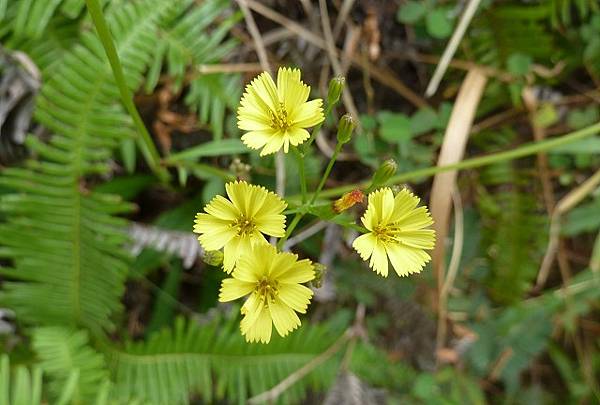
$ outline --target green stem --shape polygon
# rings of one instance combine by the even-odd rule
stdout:
[[[296,214],[293,219],[289,226],[287,227],[285,236],[278,241],[277,247],[281,249],[286,241],[289,237],[302,218],[306,213],[307,209],[313,205],[319,194],[324,186],[325,183],[342,148],[343,144],[338,142],[335,149],[333,154],[329,161],[329,162],[317,188],[313,194],[311,199],[309,203],[305,204],[301,207],[301,211]]]
[[[138,131],[140,136],[137,137],[138,145],[148,165],[157,176],[163,180],[169,179],[169,172],[159,164],[160,156],[151,137],[146,128],[133,102],[132,94],[127,86],[123,70],[108,27],[98,0],[86,0],[86,4],[99,38],[103,46],[109,61],[123,104],[131,116]]]
[[[341,142],[337,142],[335,150],[328,164],[319,184],[316,190],[313,194],[308,206],[312,206],[312,205],[318,197],[324,186],[326,181],[327,180],[335,162],[338,156],[341,151],[343,145]]]
[[[320,131],[331,111],[337,102],[335,103],[329,104],[325,107],[324,114],[324,120],[312,129],[311,135],[309,139],[304,145],[304,152],[308,151],[308,150],[316,138],[316,137]]]
[[[305,172],[304,158],[304,154],[297,148],[293,148],[294,156],[296,157],[298,168],[300,178],[300,182],[302,199],[302,204],[306,203],[307,191],[307,184]]]
[[[298,212],[294,217],[292,221],[288,227],[287,227],[285,235],[280,239],[279,240],[277,244],[277,248],[280,250],[282,249],[284,244],[291,234],[302,218],[304,214],[304,212]]]
[[[455,170],[462,170],[480,167],[500,162],[521,158],[562,146],[591,136],[600,132],[600,122],[588,127],[555,138],[537,142],[533,142],[512,150],[492,154],[469,159],[453,164],[441,166],[435,166],[416,170],[400,174],[392,177],[386,184],[390,185],[396,184],[419,178],[432,176],[438,173]],[[332,188],[323,191],[320,195],[327,198],[335,197],[358,188],[365,188],[369,186],[370,180],[369,181]],[[298,199],[298,196],[289,196],[288,200]]]

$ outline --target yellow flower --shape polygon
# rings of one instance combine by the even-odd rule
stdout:
[[[307,140],[310,136],[306,129],[321,123],[324,119],[321,99],[307,101],[311,89],[300,80],[301,73],[299,69],[279,68],[276,86],[269,73],[264,72],[254,79],[246,88],[238,110],[238,127],[248,132],[242,136],[242,140],[249,148],[256,149],[263,148],[259,155],[263,156],[274,153],[283,147],[286,154],[289,149],[289,145],[297,146]]]
[[[291,253],[278,253],[275,247],[271,245],[260,245],[240,258],[230,278],[223,280],[218,301],[224,302],[231,301],[250,294],[240,311],[244,316],[240,325],[242,334],[248,342],[256,342],[269,343],[271,336],[273,323],[279,335],[283,337],[298,327],[301,323],[296,313],[305,313],[313,293],[310,289],[301,284],[314,279],[314,269],[312,263],[307,259],[298,261],[298,256]]]
[[[285,233],[285,217],[282,213],[288,205],[275,194],[262,187],[249,184],[243,181],[238,181],[226,184],[226,190],[229,200],[219,195],[203,208],[206,213],[197,213],[193,232],[200,234],[198,238],[203,248],[207,251],[218,250],[224,247],[224,257],[223,266],[225,271],[230,273],[240,255],[251,250],[254,245],[267,244],[264,234],[281,238]]]
[[[426,207],[416,208],[420,199],[404,188],[394,197],[391,188],[383,188],[369,194],[367,210],[362,218],[362,222],[369,232],[357,238],[353,243],[353,247],[365,261],[370,258],[369,266],[382,276],[387,277],[388,273],[388,256],[394,269],[399,276],[406,276],[412,273],[418,273],[430,259],[430,255],[424,251],[433,249],[435,241],[435,232],[430,229],[423,229],[433,223]]]

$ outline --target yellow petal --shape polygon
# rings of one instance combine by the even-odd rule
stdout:
[[[407,231],[403,231],[400,235],[401,240],[404,245],[418,249],[433,249],[435,242],[435,231],[428,229],[420,229],[422,230]]]
[[[304,283],[313,280],[315,276],[314,272],[314,268],[310,260],[304,259],[296,262],[297,256],[289,253],[281,253],[277,256],[281,261],[274,261],[273,268],[271,275],[272,277],[281,283]]]
[[[406,276],[413,273],[419,273],[430,259],[430,257],[424,250],[403,246],[398,244],[388,245],[388,253],[394,269],[399,276]]]
[[[277,83],[277,87],[279,99],[284,105],[290,115],[296,108],[307,100],[310,92],[310,87],[304,84],[301,80],[301,73],[299,69],[283,68],[278,69]]]
[[[240,256],[251,251],[251,240],[246,236],[236,236],[229,241],[224,247],[224,255],[223,268],[227,273],[231,273],[234,267]]]
[[[269,310],[263,307],[262,306],[254,322],[244,325],[244,321],[246,318],[243,319],[241,325],[242,333],[245,337],[247,341],[251,343],[254,342],[269,343],[272,331],[272,321]]]
[[[265,234],[276,237],[283,237],[285,234],[285,215],[263,215],[265,216],[258,217],[254,220],[259,231]]]
[[[283,337],[287,336],[289,332],[297,328],[300,324],[300,320],[294,311],[290,307],[286,305],[279,299],[275,299],[273,302],[269,303],[268,308],[275,327],[279,335]]]
[[[400,226],[402,230],[416,230],[421,229],[430,225],[434,222],[433,221],[426,207],[419,207],[409,212],[404,214],[397,222],[398,226]]]
[[[259,130],[248,132],[241,137],[242,142],[249,148],[254,149],[260,149],[266,144],[271,141],[276,131],[271,129],[267,130]]]
[[[249,184],[243,181],[236,181],[234,182],[230,182],[225,185],[227,195],[235,207],[246,217],[248,217],[246,210],[247,205],[246,198],[248,194]]]
[[[254,97],[253,101],[261,103],[261,108],[266,110],[267,108],[272,111],[276,111],[279,104],[279,98],[277,94],[277,89],[270,74],[263,72],[253,80],[246,90],[248,94]]]
[[[277,131],[270,139],[265,145],[261,152],[260,151],[260,156],[264,156],[275,153],[281,149],[284,143],[284,137],[281,131]]]
[[[310,302],[311,297],[313,296],[313,292],[305,286],[298,284],[286,284],[288,283],[280,285],[278,296],[283,302],[294,310],[300,313],[306,313],[306,310]]]
[[[254,254],[246,254],[241,256],[238,260],[232,275],[234,278],[244,282],[249,282],[256,283],[261,277],[264,272],[264,263],[259,261],[257,262],[256,258]]]
[[[386,224],[388,220],[392,215],[394,210],[394,198],[391,189],[386,187],[375,191],[369,194],[368,199],[368,207],[362,219],[363,223],[368,230],[373,230],[378,224]]]
[[[206,213],[220,219],[228,221],[232,221],[236,219],[239,214],[239,210],[228,200],[223,197],[224,196],[217,195],[204,209]]]
[[[229,244],[231,240],[235,238],[235,231],[231,229],[227,228],[217,229],[203,234],[198,237],[198,239],[203,248],[208,251],[214,250],[218,250]]]
[[[394,212],[392,216],[392,221],[399,221],[408,214],[412,212],[419,203],[420,199],[414,195],[407,189],[402,189],[396,196],[394,200]]]
[[[293,112],[290,117],[292,122],[295,127],[309,128],[314,126],[324,121],[324,116],[322,107],[323,103],[322,99],[315,99],[308,102],[302,104],[297,107]]]
[[[220,231],[224,229],[229,229],[232,221],[222,219],[205,213],[197,213],[195,219],[194,232],[199,233],[205,233],[213,231]]]
[[[223,279],[222,282],[219,297],[219,302],[225,302],[234,300],[244,296],[250,293],[254,290],[256,283],[245,282],[234,278]]]
[[[286,133],[288,138],[291,145],[296,146],[303,143],[305,141],[310,138],[310,135],[308,131],[302,128],[294,127],[295,128],[290,128]]]
[[[378,242],[375,246],[372,254],[371,259],[369,264],[372,269],[384,277],[388,277],[388,259],[385,248],[383,244]]]
[[[376,237],[371,233],[366,233],[356,238],[352,244],[353,248],[357,251],[361,258],[366,261],[370,258],[377,243]]]

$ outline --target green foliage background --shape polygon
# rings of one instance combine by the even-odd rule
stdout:
[[[600,400],[598,334],[600,194],[598,188],[564,218],[562,232],[585,262],[579,260],[568,280],[552,279],[547,290],[532,290],[547,243],[549,220],[543,208],[534,160],[506,161],[469,172],[458,184],[466,199],[464,245],[459,272],[448,308],[474,337],[459,349],[459,364],[434,368],[433,314],[419,291],[434,289],[430,268],[417,279],[380,279],[348,252],[329,266],[338,290],[335,302],[319,305],[292,336],[263,345],[247,345],[238,332],[238,308],[215,306],[221,272],[202,264],[201,282],[188,284],[180,258],[158,247],[132,255],[129,228],[134,218],[168,231],[190,231],[194,213],[237,174],[229,165],[236,157],[251,165],[253,180],[274,189],[274,164],[241,145],[234,114],[246,79],[239,73],[197,73],[198,66],[228,63],[243,50],[243,15],[230,0],[105,0],[101,2],[129,87],[141,109],[144,97],[153,97],[165,88],[178,97],[177,107],[195,115],[204,138],[165,152],[160,163],[174,175],[167,185],[152,176],[135,147],[136,127],[121,101],[111,67],[82,0],[0,0],[0,41],[5,49],[26,53],[41,71],[41,88],[36,98],[34,121],[48,136],[27,136],[28,160],[0,170],[0,307],[14,310],[16,331],[0,337],[0,404],[137,404],[240,403],[271,388],[333,346],[352,323],[356,305],[365,306],[367,338],[354,341],[288,388],[278,399],[279,403],[311,403],[339,384],[340,370],[355,375],[372,390],[382,389],[388,403],[476,404],[487,403],[591,403]],[[491,78],[478,111],[478,119],[508,108],[523,112],[520,93],[526,84],[571,92],[572,78],[585,74],[586,87],[597,85],[600,74],[600,16],[597,2],[590,0],[521,1],[501,2],[483,1],[457,56],[513,75],[510,84]],[[451,97],[417,110],[395,99],[360,117],[362,132],[352,143],[356,161],[351,179],[335,178],[345,184],[365,178],[388,157],[397,159],[402,174],[433,165],[452,109]],[[407,0],[395,6],[397,27],[406,26],[430,51],[439,54],[455,26],[460,2]],[[596,136],[553,150],[548,158],[561,196],[600,168],[600,138]],[[600,110],[593,96],[579,106],[548,101],[544,126],[566,132],[599,122]],[[493,153],[529,140],[517,122],[475,132],[469,145],[478,153]],[[143,212],[154,188],[178,196],[153,214]],[[147,298],[141,333],[131,326],[138,290]],[[308,179],[315,184],[326,160],[313,154],[306,157]],[[320,257],[322,233],[298,246],[308,257]],[[560,61],[565,64],[560,74],[547,78],[533,74],[535,65],[552,66]],[[299,193],[296,167],[288,164],[288,194]],[[412,184],[426,195],[428,184],[423,177]],[[461,76],[451,70],[446,76],[451,88]]]

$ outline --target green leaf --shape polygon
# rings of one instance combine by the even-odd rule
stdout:
[[[397,20],[403,23],[408,24],[413,24],[420,20],[425,14],[427,10],[425,5],[422,1],[417,1],[409,0],[404,4],[400,7],[397,13]]]
[[[172,154],[166,159],[171,162],[175,162],[185,160],[195,160],[204,157],[249,153],[249,149],[238,139],[222,139],[224,140],[211,141],[189,148],[184,151],[174,154]]]
[[[595,105],[591,105],[586,108],[576,109],[570,110],[567,116],[567,124],[573,129],[579,129],[591,125],[600,120],[600,109]]]
[[[516,75],[524,75],[528,73],[531,65],[533,63],[532,56],[520,53],[513,53],[507,60],[507,67],[509,72]]]
[[[562,234],[569,236],[574,236],[586,232],[592,232],[597,231],[600,227],[600,198],[596,198],[595,200],[581,205],[570,211],[565,218],[561,230]]]
[[[550,150],[549,153],[556,154],[600,154],[600,136],[595,136],[567,144]]]
[[[411,118],[410,123],[410,128],[413,135],[419,135],[430,131],[436,128],[438,121],[438,116],[436,112],[432,109],[428,107],[419,109]]]
[[[537,110],[533,119],[535,123],[538,127],[546,128],[556,123],[560,118],[557,110],[552,103],[543,103],[539,109]]]
[[[447,17],[447,11],[444,9],[436,9],[429,12],[426,17],[426,24],[427,32],[433,37],[439,39],[443,39],[448,37],[452,32],[453,25],[451,20]]]
[[[411,137],[411,122],[407,116],[403,114],[395,113],[383,112],[379,114],[378,118],[381,125],[379,133],[382,138],[388,142],[392,143],[396,143],[409,140]]]

